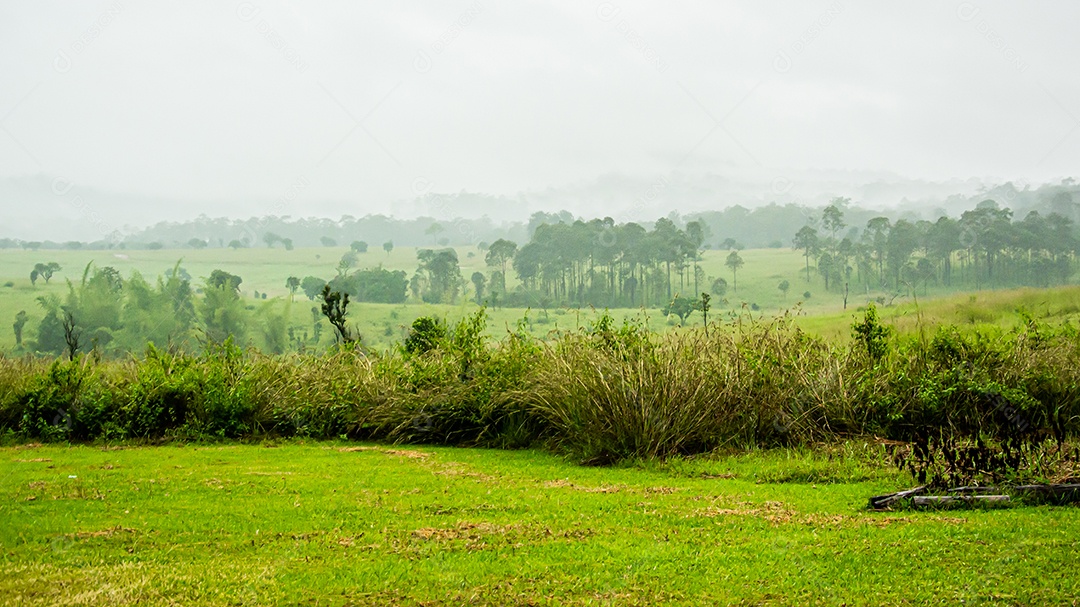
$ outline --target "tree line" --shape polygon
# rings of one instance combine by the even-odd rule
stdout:
[[[847,292],[852,286],[868,294],[871,290],[902,294],[926,293],[930,286],[953,288],[975,288],[1029,286],[1044,287],[1067,283],[1074,271],[1076,254],[1080,247],[1076,226],[1072,219],[1056,212],[1045,214],[1033,210],[1017,221],[1011,209],[1002,207],[991,198],[982,201],[956,218],[942,216],[935,221],[902,219],[893,221],[883,215],[875,217],[845,233],[845,199],[837,199],[817,218],[795,232],[793,246],[805,256],[805,281],[811,282],[813,273],[820,278],[826,290]]]
[[[545,308],[552,306],[657,307],[684,318],[703,291],[723,299],[729,292],[738,294],[739,274],[746,263],[740,253],[741,244],[729,238],[718,244],[729,249],[723,259],[732,279],[707,277],[700,265],[703,252],[710,247],[711,230],[704,221],[692,220],[680,225],[670,218],[659,218],[649,228],[634,222],[620,224],[609,218],[586,221],[564,217],[555,223],[538,223],[524,246],[504,238],[478,245],[485,254],[487,272],[474,272],[467,281],[461,274],[457,252],[451,248],[417,250],[417,267],[412,276],[378,267],[347,273],[355,258],[344,257],[336,276],[328,281],[315,277],[289,278],[313,300],[328,282],[334,290],[348,293],[357,301],[400,303],[409,299],[431,303],[454,303],[467,294],[479,304]],[[881,300],[928,291],[931,286],[951,289],[1020,286],[1048,286],[1066,283],[1072,274],[1079,241],[1073,220],[1056,212],[1029,211],[1022,220],[1015,220],[1012,211],[987,198],[955,218],[943,216],[934,221],[870,216],[863,225],[849,225],[850,199],[837,198],[818,214],[803,216],[803,224],[787,244],[804,254],[804,280],[843,296],[845,304],[852,291]],[[793,283],[785,278],[776,285],[785,298]],[[507,289],[508,271],[513,271],[519,285]]]

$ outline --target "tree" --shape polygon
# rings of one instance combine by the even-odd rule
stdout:
[[[438,222],[434,222],[425,230],[425,234],[433,237],[433,243],[438,245],[438,235],[444,231],[444,229]]]
[[[275,243],[281,241],[282,237],[275,233],[271,232],[267,232],[264,236],[263,239],[269,248],[273,247]]]
[[[407,283],[405,271],[392,271],[385,269],[380,266],[359,271],[349,276],[339,276],[330,281],[329,285],[332,290],[347,293],[356,301],[383,303],[402,303],[406,300]]]
[[[368,242],[358,240],[354,241],[350,244],[350,249],[354,252],[360,254],[366,253],[368,249]]]
[[[506,239],[498,239],[489,246],[485,258],[486,264],[491,267],[498,266],[501,271],[505,272],[507,262],[512,260],[518,249],[517,244]]]
[[[113,340],[116,332],[122,329],[125,305],[124,282],[119,272],[115,268],[107,266],[95,269],[92,262],[86,265],[81,281],[76,285],[69,282],[69,292],[63,308],[65,312],[79,319],[79,325],[85,332],[89,341],[94,347],[106,345]]]
[[[287,278],[285,286],[289,290],[291,295],[295,295],[296,292],[301,285],[301,280],[297,277],[291,276]]]
[[[733,292],[737,293],[737,271],[744,265],[744,261],[736,250],[732,250],[725,261],[725,265],[733,271],[733,284],[732,282]]]
[[[1000,209],[993,200],[985,200],[977,205],[976,209],[967,211],[961,215],[960,224],[966,233],[970,243],[969,249],[975,257],[981,251],[986,264],[986,275],[988,280],[993,280],[995,263],[1002,252],[1008,245],[1012,235],[1011,223],[1012,211],[1008,209]]]
[[[291,238],[283,238],[281,241],[286,251],[292,251],[294,247],[293,242]]]
[[[336,329],[339,341],[344,344],[349,344],[359,340],[355,337],[346,325],[346,317],[349,300],[349,294],[332,291],[328,283],[323,289],[321,296],[322,301],[321,310],[323,314]]]
[[[518,248],[516,243],[505,239],[499,239],[489,245],[485,257],[485,261],[488,266],[493,268],[498,267],[500,273],[492,275],[491,290],[505,293],[506,289],[505,282],[506,262],[513,260]]]
[[[394,244],[392,240],[387,240],[389,241],[384,242],[382,246],[383,249],[386,253],[388,255],[391,253],[394,247]]]
[[[843,209],[851,200],[844,198],[834,198],[831,204],[823,210],[822,217],[822,224],[823,228],[829,231],[831,239],[835,241],[837,232],[847,226],[843,220]]]
[[[486,278],[482,272],[477,271],[472,274],[471,279],[474,286],[475,298],[477,304],[482,304]]]
[[[234,291],[238,291],[242,280],[239,276],[231,274],[219,269],[214,269],[207,280],[207,284],[214,288],[228,288]]]
[[[355,267],[358,264],[359,260],[357,253],[353,250],[349,250],[344,253],[340,259],[337,269],[339,275],[343,275],[347,274],[348,270]]]
[[[263,319],[261,330],[265,346],[265,351],[274,354],[284,354],[290,342],[295,341],[295,331],[290,333],[289,321],[291,305],[286,301],[280,308],[273,304],[263,306],[261,312]]]
[[[329,236],[320,236],[320,243],[325,247],[333,247],[337,246],[337,241]]]
[[[915,225],[906,220],[899,220],[892,227],[886,239],[886,261],[893,279],[892,286],[898,286],[901,281],[901,269],[907,265],[910,258],[919,245],[919,233]]]
[[[230,337],[240,341],[245,340],[247,324],[246,313],[239,294],[238,288],[241,281],[239,277],[220,270],[214,270],[206,281],[203,290],[203,297],[199,305],[201,315],[207,337],[213,342],[222,343]]]
[[[786,300],[786,296],[791,286],[788,280],[784,279],[778,284],[778,288],[781,292],[784,300]]]
[[[804,254],[806,269],[806,281],[810,283],[809,257],[817,254],[820,248],[820,243],[817,230],[811,226],[807,225],[799,229],[793,240],[793,248],[797,250],[802,250]]]
[[[46,263],[39,263],[35,264],[31,277],[32,283],[35,282],[37,277],[44,278],[46,284],[48,284],[54,273],[60,270],[61,266],[55,262],[50,262]],[[34,275],[36,271],[36,277]]]
[[[25,310],[17,312],[13,326],[17,348],[22,345],[22,337],[23,329],[28,320],[28,316]]]
[[[673,314],[679,318],[681,323],[685,323],[686,318],[694,311],[701,309],[701,301],[694,299],[683,298],[676,294],[673,300],[661,309],[662,314],[669,316]]]
[[[309,300],[313,300],[320,294],[327,283],[326,281],[314,276],[308,276],[303,278],[300,284],[300,287]]]
[[[888,340],[891,330],[880,323],[875,305],[872,303],[867,306],[863,322],[853,323],[853,338],[864,346],[870,359],[875,362],[882,358],[888,351]]]
[[[245,248],[246,245],[240,240],[234,239],[229,242],[228,247],[234,250],[241,248]]]
[[[694,266],[694,293],[698,292],[699,288],[699,279],[700,269],[698,262],[701,258],[701,249],[708,237],[709,233],[708,227],[704,222],[695,220],[687,223],[685,231],[688,240],[693,248],[693,254],[692,259]]]
[[[75,356],[79,348],[80,344],[81,331],[77,329],[75,319],[71,311],[65,310],[62,321],[62,325],[64,333],[64,340],[68,350],[69,361],[74,361]]]
[[[178,260],[165,280],[158,280],[156,293],[141,302],[138,295],[142,285],[136,274],[129,283],[129,310],[131,301],[135,301],[138,308],[148,316],[142,325],[128,317],[125,321],[125,329],[133,333],[136,337],[128,340],[128,344],[150,342],[161,345],[182,341],[197,320],[195,298],[188,273],[182,269]],[[149,292],[149,285],[146,286],[145,292]]]
[[[404,344],[405,349],[409,354],[420,355],[437,348],[439,344],[447,338],[447,330],[445,324],[435,317],[420,317],[413,322]]]
[[[187,271],[181,268],[179,261],[158,278],[156,285],[152,285],[135,271],[125,282],[118,282],[119,274],[112,278],[107,274],[89,279],[79,298],[80,316],[92,344],[101,347],[111,347],[113,352],[137,351],[152,343],[156,346],[183,348],[187,343],[192,325],[197,319],[194,296]],[[115,322],[120,326],[117,330],[110,329],[108,325]],[[122,288],[123,298],[118,297]]]
[[[725,297],[728,287],[728,283],[724,278],[720,277],[713,281],[710,288],[711,293],[722,299]]]
[[[37,351],[58,355],[62,353],[65,347],[63,323],[60,318],[60,300],[54,296],[42,296],[37,298],[37,302],[45,312],[45,315],[39,323],[37,329],[37,338],[32,347]]]
[[[884,282],[884,265],[889,233],[891,229],[891,222],[887,217],[879,216],[869,220],[866,225],[866,232],[864,236],[867,240],[874,254],[878,269],[878,275],[879,281]]]
[[[180,264],[183,260],[178,260],[172,268],[168,268],[163,272],[164,277],[168,279],[177,278],[183,281],[190,281],[192,277],[186,268],[181,267]]]
[[[826,292],[830,289],[830,284],[838,288],[848,275],[851,269],[847,264],[847,259],[851,249],[850,241],[845,238],[841,246],[832,247],[828,250],[822,250],[819,255],[817,265],[818,271],[824,279]]]
[[[40,273],[37,269],[33,269],[30,274],[30,278],[32,285],[36,287],[36,282],[38,279]]]
[[[914,276],[916,284],[922,281],[925,296],[927,293],[929,281],[933,278],[935,274],[932,262],[928,259],[924,257],[919,259],[916,263]]]
[[[197,238],[191,238],[188,242],[189,246],[194,249],[203,249],[207,247],[207,242],[201,239]]]
[[[454,249],[447,248],[439,250],[422,249],[417,252],[417,256],[420,263],[418,270],[426,276],[427,291],[423,295],[423,300],[432,303],[452,303],[456,298],[462,280],[457,255]]]

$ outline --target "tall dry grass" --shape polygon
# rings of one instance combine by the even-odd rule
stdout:
[[[514,447],[540,443],[590,462],[696,453],[726,446],[807,445],[851,435],[872,435],[923,444],[955,438],[1002,442],[1034,436],[1062,441],[1080,428],[1080,338],[1072,327],[1043,325],[1031,320],[1018,330],[943,327],[932,334],[894,335],[885,330],[868,314],[856,336],[846,344],[822,341],[800,330],[787,315],[767,322],[746,319],[659,335],[631,323],[617,327],[606,314],[590,327],[538,341],[519,331],[495,343],[483,338],[486,321],[481,313],[458,324],[426,348],[367,354],[351,347],[324,354],[265,355],[223,343],[197,355],[148,349],[140,358],[113,362],[84,357],[73,362],[0,357],[0,432],[12,439],[85,440],[123,438],[229,438],[272,435]]]

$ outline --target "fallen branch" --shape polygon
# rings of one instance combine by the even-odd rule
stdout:
[[[958,495],[954,496],[917,496],[912,499],[912,505],[915,507],[944,507],[962,504],[969,505],[981,504],[1000,505],[1008,504],[1010,501],[1010,496],[1006,495]]]
[[[869,508],[875,510],[886,510],[902,501],[910,498],[911,506],[919,508],[950,506],[963,504],[970,505],[986,504],[993,505],[1002,505],[1011,503],[1013,497],[1025,498],[1051,502],[1057,504],[1065,504],[1080,501],[1080,484],[1069,483],[1065,484],[1039,484],[1005,487],[983,486],[963,486],[947,490],[948,495],[926,496],[926,485],[911,489],[869,498]]]
[[[912,489],[888,494],[871,497],[869,500],[869,508],[876,510],[882,510],[887,509],[893,504],[900,500],[919,495],[925,492],[927,486],[923,485]]]

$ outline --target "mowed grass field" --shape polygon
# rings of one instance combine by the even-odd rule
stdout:
[[[603,469],[581,467],[543,452],[376,446],[339,443],[286,443],[125,447],[38,445],[0,448],[0,605],[266,605],[442,605],[869,604],[1030,605],[1075,604],[1080,598],[1080,509],[1073,507],[1018,507],[1000,510],[880,513],[864,511],[867,496],[910,485],[910,480],[875,461],[875,447],[851,444],[810,452],[772,451]]]

